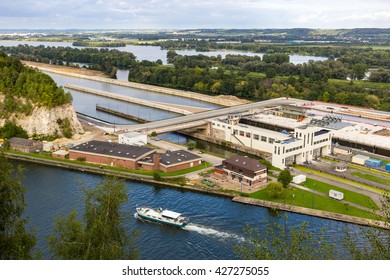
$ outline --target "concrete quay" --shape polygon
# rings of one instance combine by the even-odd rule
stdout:
[[[386,229],[390,229],[390,224],[385,222],[372,220],[358,217],[349,216],[341,214],[319,210],[285,204],[278,203],[274,202],[255,199],[246,197],[237,196],[232,199],[232,201],[251,205],[265,207],[285,211],[291,212],[313,216],[335,220],[345,222],[357,224],[367,226],[376,227]]]
[[[140,105],[166,111],[175,113],[183,115],[191,115],[193,112],[172,106],[165,105],[160,103],[141,99],[113,93],[106,91],[97,90],[92,88],[84,87],[70,84],[66,84],[63,88],[74,90],[91,94],[104,97],[122,101]]]

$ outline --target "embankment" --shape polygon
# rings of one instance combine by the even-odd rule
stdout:
[[[345,222],[357,224],[367,226],[377,227],[386,229],[390,229],[390,224],[388,223],[373,220],[357,217],[350,216],[336,213],[319,210],[290,205],[267,201],[250,198],[246,197],[237,196],[232,199],[232,201],[237,202],[258,206],[281,210],[291,212],[313,216],[335,220]]]

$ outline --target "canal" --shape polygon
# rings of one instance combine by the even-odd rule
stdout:
[[[283,223],[283,213],[279,216],[265,208],[235,203],[227,198],[171,188],[154,186],[142,183],[127,181],[126,188],[129,199],[122,209],[125,220],[124,224],[129,232],[133,230],[140,230],[139,245],[141,259],[237,259],[232,248],[236,245],[240,245],[246,238],[242,230],[248,225],[259,228],[260,233],[264,232],[266,222],[275,223]],[[38,239],[38,247],[41,251],[44,259],[52,258],[47,246],[47,236],[52,233],[55,218],[59,215],[69,214],[72,209],[77,209],[80,217],[84,211],[82,185],[87,188],[95,186],[102,180],[100,176],[30,163],[21,163],[26,167],[24,183],[27,187],[25,215],[30,218],[29,226],[35,228]],[[344,234],[344,230],[353,231],[358,230],[358,226],[330,220],[297,214],[288,213],[287,228],[307,222],[309,231],[317,238],[323,228],[325,240],[335,244],[338,258],[347,258],[348,256],[340,241]],[[156,208],[161,207],[180,212],[190,217],[190,223],[184,230],[172,228],[168,226],[136,220],[133,216],[137,205],[145,205]]]

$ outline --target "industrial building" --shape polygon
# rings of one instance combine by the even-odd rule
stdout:
[[[80,160],[81,158],[85,161],[103,165],[116,166],[132,169],[140,169],[152,171],[160,170],[166,172],[171,172],[201,165],[202,161],[201,157],[184,150],[162,153],[157,153],[157,150],[152,148],[129,145],[107,142],[93,140],[79,145],[69,149],[69,158],[75,160]]]
[[[272,156],[272,165],[279,168],[284,169],[288,164],[309,162],[316,157],[330,154],[332,137],[330,130],[308,124],[297,127],[291,132],[286,131],[280,132],[240,123],[240,116],[236,115],[231,115],[223,119],[212,120],[210,132],[212,136],[218,139],[238,144],[268,153]]]

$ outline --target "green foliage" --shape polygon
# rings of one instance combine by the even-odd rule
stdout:
[[[86,160],[86,158],[84,157],[79,157],[75,160],[82,162],[85,162]]]
[[[283,187],[286,188],[288,187],[291,182],[293,178],[293,177],[288,169],[285,169],[279,173],[278,178],[277,177],[278,182],[282,183]]]
[[[70,93],[65,93],[63,89],[58,87],[51,77],[34,69],[23,66],[21,62],[15,58],[6,56],[3,52],[0,51],[0,92],[5,95],[4,101],[0,105],[0,110],[2,117],[6,117],[11,113],[21,112],[27,115],[31,114],[33,106],[32,104],[51,108],[63,104],[70,103],[72,99]],[[22,101],[23,98],[27,101]]]
[[[156,137],[157,135],[156,131],[154,131],[149,135],[152,137]]]
[[[28,138],[28,134],[27,133],[22,127],[17,125],[13,122],[9,121],[6,121],[3,127],[0,128],[0,138],[4,138],[9,139],[13,137],[25,138],[27,139]]]
[[[111,49],[103,48],[99,49],[95,48],[81,48],[83,49],[67,47],[51,47],[37,46],[37,47],[26,45],[20,45],[16,47],[0,47],[2,49],[6,52],[11,54],[22,60],[36,61],[37,62],[48,63],[62,65],[64,60],[68,63],[80,63],[89,64],[90,69],[101,71],[110,76],[116,75],[116,68],[130,68],[136,64],[135,56],[129,52],[121,52],[115,49]]]
[[[357,232],[355,231],[351,232],[347,230],[345,232],[346,237],[343,242],[343,246],[348,250],[351,255],[353,259],[360,260],[390,260],[390,229],[385,229],[371,228],[361,227]],[[382,207],[381,211],[384,218],[384,222],[390,223],[390,197],[384,196],[382,199]]]
[[[153,173],[153,180],[158,181],[162,181],[162,178],[160,173],[156,171]]]
[[[238,245],[234,247],[234,251],[238,258],[249,260],[307,260],[332,259],[334,250],[333,245],[325,241],[322,231],[318,239],[313,237],[312,233],[307,231],[308,224],[305,222],[299,226],[288,227],[287,220],[287,215],[285,215],[283,223],[277,223],[271,224],[267,221],[264,223],[266,224],[264,232],[260,232],[259,228],[255,228],[248,226],[244,229],[246,239],[243,245]]]
[[[26,189],[21,183],[22,177],[22,170],[20,166],[15,170],[12,164],[8,162],[2,153],[0,155],[0,238],[0,260],[17,260],[32,259],[33,255],[33,249],[36,243],[36,237],[25,228],[28,222],[27,218],[23,217],[25,207],[24,196]]]
[[[283,184],[279,182],[270,182],[267,187],[270,197],[274,198],[278,198],[279,197],[283,194],[284,188],[283,189]]]
[[[103,260],[134,259],[138,257],[138,252],[136,248],[137,232],[130,232],[123,226],[124,218],[121,212],[122,205],[127,201],[127,197],[124,182],[118,179],[111,178],[107,178],[95,188],[89,189],[84,189],[85,195],[85,211],[84,218],[80,221],[77,217],[77,212],[74,210],[67,216],[57,218],[53,235],[49,236],[49,247],[54,256],[59,259],[86,260]]]
[[[190,149],[194,149],[196,147],[196,143],[191,141],[187,143],[187,147]]]
[[[72,129],[71,124],[68,118],[64,118],[66,119],[57,119],[57,123],[60,127],[61,131],[62,129],[62,134],[67,138],[71,138],[73,134],[73,130]]]

